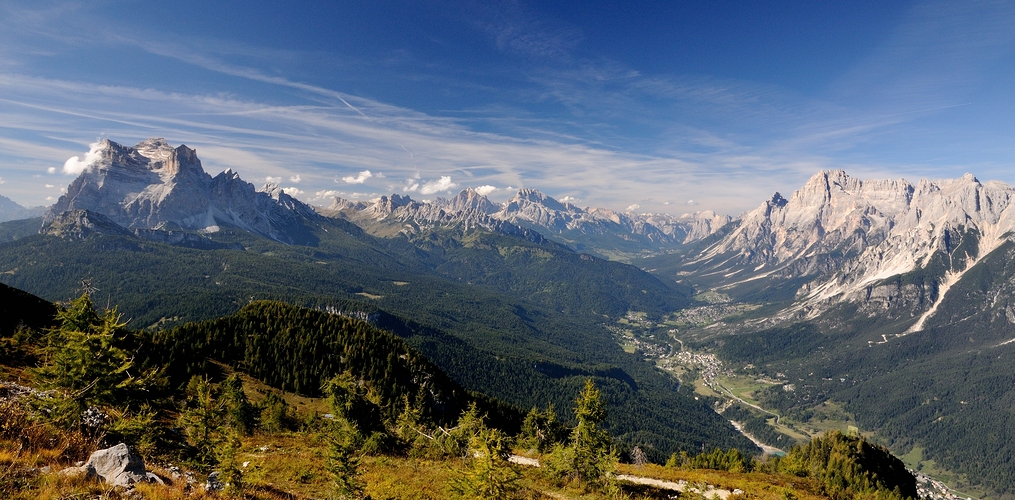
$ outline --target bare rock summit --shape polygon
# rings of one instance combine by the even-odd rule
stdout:
[[[98,157],[71,183],[66,192],[46,213],[45,222],[51,222],[67,211],[84,210],[99,214],[130,230],[157,230],[168,228],[214,233],[224,226],[231,226],[286,243],[304,244],[315,240],[308,227],[319,217],[312,208],[286,194],[276,186],[268,185],[259,190],[229,169],[213,177],[205,172],[195,150],[183,145],[172,147],[163,138],[144,140],[130,148],[106,139],[99,144]]]

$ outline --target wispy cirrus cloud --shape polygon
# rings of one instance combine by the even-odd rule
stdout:
[[[468,69],[435,67],[415,78],[484,97],[457,108],[426,111],[340,90],[342,79],[333,84],[308,83],[279,69],[270,60],[309,58],[307,54],[222,40],[166,36],[123,29],[82,4],[54,2],[57,10],[0,8],[8,17],[1,21],[0,48],[0,154],[42,174],[69,163],[74,169],[87,162],[87,146],[98,136],[129,144],[152,135],[196,147],[209,172],[232,168],[248,179],[271,177],[301,185],[293,193],[311,201],[331,197],[336,178],[357,186],[358,196],[373,197],[388,190],[429,195],[455,189],[466,182],[496,196],[510,193],[493,186],[534,186],[552,195],[577,194],[590,205],[663,210],[669,200],[693,199],[703,207],[733,214],[751,208],[774,191],[792,189],[820,168],[845,168],[860,175],[916,175],[977,167],[916,160],[881,160],[857,150],[914,136],[913,128],[958,104],[1011,42],[1012,13],[1003,5],[977,3],[962,8],[935,3],[917,6],[884,46],[843,75],[824,92],[805,94],[774,84],[713,75],[650,73],[620,62],[579,56],[586,34],[579,28],[541,16],[514,4],[473,4],[471,23],[502,56],[525,63],[495,70],[512,84],[500,86],[469,78]],[[199,91],[172,80],[126,81],[52,76],[54,72],[33,72],[31,64],[45,50],[57,55],[73,44],[98,44],[112,51],[134,50],[159,61],[178,65],[211,85]],[[87,37],[53,21],[62,17],[93,26]],[[404,184],[377,181],[381,171]],[[47,194],[26,187],[24,192],[40,200]],[[989,17],[982,33],[970,28]],[[1006,173],[984,160],[978,165]],[[248,90],[241,82],[253,82],[261,87]]]

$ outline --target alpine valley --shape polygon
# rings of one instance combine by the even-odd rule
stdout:
[[[400,354],[411,360],[410,347],[428,360],[403,369],[429,372],[442,388],[432,395],[468,392],[495,417],[510,423],[520,408],[569,408],[588,378],[601,390],[609,411],[606,426],[626,452],[636,448],[658,463],[675,453],[734,448],[749,454],[788,449],[824,432],[852,427],[906,459],[907,465],[973,494],[993,498],[1015,498],[1015,369],[1015,188],[969,175],[950,180],[859,180],[841,171],[820,171],[788,198],[776,193],[756,209],[734,218],[707,211],[676,216],[578,207],[526,187],[501,205],[469,188],[452,197],[423,202],[395,194],[372,201],[335,200],[329,207],[310,207],[271,183],[258,189],[231,170],[209,176],[193,149],[150,138],[131,148],[104,140],[98,157],[44,214],[6,207],[0,230],[0,282],[52,302],[71,300],[85,283],[95,300],[118,305],[132,327],[163,336],[162,345],[193,361],[194,354],[164,335],[218,345],[215,360],[239,371],[263,354],[215,329],[275,310],[261,301],[278,301],[313,312],[284,312],[322,322],[314,314],[348,317],[399,337]],[[276,387],[307,395],[320,393],[320,379],[269,375],[259,378]]]

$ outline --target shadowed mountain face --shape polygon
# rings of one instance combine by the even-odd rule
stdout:
[[[37,207],[27,208],[20,205],[9,198],[0,195],[0,222],[33,218],[41,216],[46,211],[45,207]]]
[[[315,238],[308,228],[319,221],[319,217],[310,207],[287,195],[278,186],[268,185],[258,190],[229,169],[213,177],[204,171],[195,151],[183,145],[173,148],[163,139],[148,139],[130,148],[108,140],[101,142],[97,158],[72,182],[67,191],[48,211],[45,221],[50,222],[66,211],[85,210],[99,214],[128,229],[180,229],[214,233],[224,225],[232,226],[289,244],[314,244]]]

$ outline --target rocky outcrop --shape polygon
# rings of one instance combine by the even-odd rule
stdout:
[[[61,474],[68,476],[84,475],[91,478],[98,478],[113,486],[129,488],[135,484],[145,482],[163,482],[155,474],[147,472],[142,458],[130,450],[126,444],[121,443],[110,448],[99,450],[91,454],[87,462],[81,466],[62,469]]]
[[[130,231],[114,222],[108,217],[91,211],[78,209],[61,212],[51,217],[40,229],[40,233],[64,238],[82,240],[97,234],[104,234],[126,236],[133,235]]]
[[[144,239],[174,246],[208,250],[213,249],[231,248],[232,249],[242,249],[242,246],[238,244],[229,245],[217,242],[203,235],[191,232],[168,229],[146,229],[138,228],[133,231],[134,235]]]
[[[174,148],[163,139],[149,139],[129,148],[108,140],[102,141],[97,149],[97,158],[71,183],[66,192],[49,210],[45,218],[47,224],[67,211],[84,210],[104,215],[117,224],[129,229],[159,229],[167,223],[189,231],[215,232],[224,224],[253,232],[284,243],[299,244],[307,243],[314,239],[306,227],[319,217],[310,207],[284,193],[277,185],[267,185],[259,190],[229,169],[213,177],[205,172],[195,150],[183,145]]]

